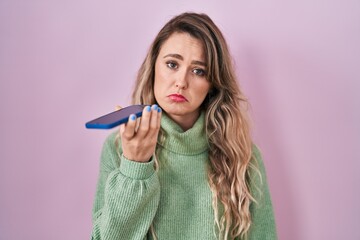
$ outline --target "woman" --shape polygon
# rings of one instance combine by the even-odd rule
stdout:
[[[155,39],[139,71],[132,103],[150,105],[145,107],[141,119],[131,116],[128,123],[120,127],[120,131],[109,136],[104,145],[101,158],[100,173],[93,213],[93,226],[92,239],[276,239],[275,222],[263,164],[258,150],[252,142],[245,110],[247,102],[238,87],[227,45],[220,31],[206,14],[184,13],[170,20],[161,30]]]

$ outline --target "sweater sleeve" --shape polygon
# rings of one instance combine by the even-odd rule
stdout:
[[[258,171],[251,169],[249,175],[249,180],[250,190],[252,194],[257,202],[253,202],[250,206],[250,210],[252,215],[252,224],[250,228],[249,235],[249,240],[276,240],[277,238],[276,226],[275,221],[271,198],[267,182],[266,175],[265,167],[259,150],[254,144],[253,151],[253,156],[254,164]]]
[[[116,151],[114,138],[115,134],[111,134],[105,142],[102,150],[100,166],[100,171],[93,210],[93,221],[92,240],[119,239],[137,239],[141,240],[145,239],[155,215],[158,207],[160,196],[160,186],[157,174],[154,169],[154,164],[153,160],[147,163],[140,163],[131,161],[127,159],[120,153],[120,161]]]

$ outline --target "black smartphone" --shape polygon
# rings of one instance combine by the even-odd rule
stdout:
[[[135,114],[137,117],[141,117],[143,109],[146,105],[132,105],[121,109],[107,114],[90,121],[85,124],[86,128],[93,129],[110,129],[117,126],[127,122],[128,121],[131,114]]]

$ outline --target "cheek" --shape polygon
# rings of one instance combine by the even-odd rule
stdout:
[[[165,71],[168,70],[158,66],[155,69],[154,82],[154,86],[157,88],[153,90],[155,91],[156,89],[160,93],[161,90],[166,90],[164,89],[168,88],[170,83],[168,79],[170,79],[167,72]]]
[[[155,67],[154,76],[155,82],[159,82],[161,81],[163,77],[162,76],[163,70],[159,64],[157,63],[156,62]]]
[[[163,82],[164,77],[161,74],[162,71],[161,70],[158,66],[155,67],[154,84],[154,91],[155,99],[158,101],[160,99],[164,89],[164,80]]]
[[[201,95],[204,99],[208,93],[210,89],[210,83],[208,82],[205,82],[201,83],[198,87],[198,91],[200,97]]]
[[[158,79],[155,74],[154,85],[154,95],[156,100],[160,99],[159,98],[159,94],[161,93],[161,83],[159,83]]]

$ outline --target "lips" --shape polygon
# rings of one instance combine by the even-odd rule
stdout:
[[[184,102],[188,101],[183,95],[179,94],[170,94],[172,95],[168,95],[168,96],[172,101],[177,102]]]

